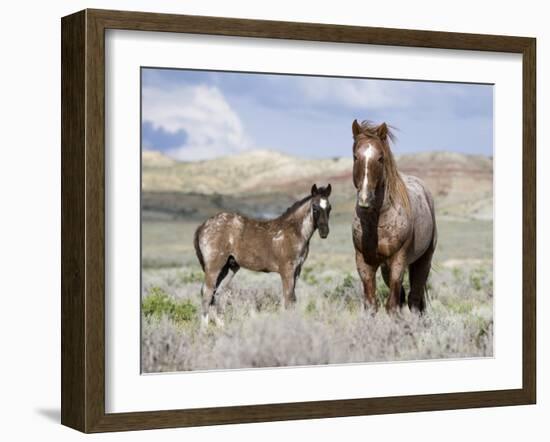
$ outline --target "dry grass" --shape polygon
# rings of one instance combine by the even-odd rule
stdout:
[[[361,290],[355,267],[349,214],[337,212],[331,216],[331,231],[327,240],[321,240],[316,233],[311,242],[310,251],[297,287],[297,305],[293,311],[282,311],[281,306],[281,284],[278,275],[239,271],[229,291],[221,295],[219,300],[225,323],[222,329],[212,325],[204,332],[199,331],[200,289],[203,276],[193,251],[192,238],[198,221],[181,219],[169,220],[146,220],[143,224],[143,288],[144,312],[158,311],[143,317],[142,354],[143,372],[154,372],[349,363],[362,362],[493,356],[492,222],[468,219],[461,220],[438,217],[439,239],[430,280],[430,300],[426,315],[419,317],[404,309],[400,315],[390,317],[383,310],[376,314],[364,313],[361,307]],[[383,302],[388,292],[380,278],[377,293]]]
[[[181,321],[167,314],[143,316],[142,367],[145,372],[221,369],[307,365],[491,356],[493,336],[492,317],[492,283],[490,265],[478,266],[471,269],[441,269],[431,280],[431,298],[427,314],[419,316],[404,309],[399,315],[389,316],[383,310],[376,313],[362,311],[359,282],[353,274],[335,276],[328,271],[314,276],[311,270],[304,273],[297,291],[298,303],[292,311],[282,311],[280,303],[280,284],[278,278],[245,272],[239,273],[231,288],[220,296],[220,311],[224,314],[225,326],[219,329],[213,325],[202,332],[199,325],[200,287],[198,270],[155,269],[144,272],[144,301],[160,291],[178,305],[196,306],[196,314]],[[380,296],[384,297],[387,292],[380,281]]]

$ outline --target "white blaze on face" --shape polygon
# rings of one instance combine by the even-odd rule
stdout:
[[[326,209],[328,207],[328,203],[327,199],[323,198],[321,198],[320,201],[320,206],[322,209]]]
[[[364,163],[365,165],[365,171],[363,181],[361,186],[360,195],[361,199],[366,200],[367,196],[368,178],[368,166],[369,160],[373,157],[374,153],[374,149],[373,149],[371,144],[368,144],[366,149],[365,149],[363,153],[365,161]]]

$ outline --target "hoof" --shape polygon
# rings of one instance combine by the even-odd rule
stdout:
[[[371,304],[367,302],[368,303],[364,303],[363,306],[362,312],[367,315],[371,317],[374,317],[378,312],[379,308],[377,304]]]
[[[201,320],[200,325],[201,330],[205,330],[208,327],[209,323],[209,316],[208,314],[204,314],[201,316]]]
[[[422,315],[425,313],[425,304],[424,300],[414,301],[409,299],[408,306],[410,311],[417,314]]]

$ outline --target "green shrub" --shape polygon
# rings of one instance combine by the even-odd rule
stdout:
[[[302,273],[301,278],[306,284],[311,285],[316,285],[320,282],[319,281],[315,275],[314,272],[314,267],[304,266],[303,270],[302,268]]]
[[[187,300],[176,303],[172,312],[171,315],[172,318],[175,322],[180,323],[193,321],[196,317],[197,313],[197,308],[190,300]]]
[[[152,287],[149,291],[148,295],[142,300],[142,313],[147,317],[153,316],[158,317],[162,316],[164,314],[168,314],[172,306],[172,302],[170,298],[161,288],[157,287]]]
[[[307,303],[306,308],[305,310],[307,314],[314,314],[317,310],[317,306],[315,300],[312,299]]]
[[[492,281],[487,272],[486,269],[481,268],[477,268],[472,271],[470,275],[470,284],[476,291],[480,291],[484,288],[488,287],[492,287]]]
[[[184,284],[195,283],[202,283],[203,281],[203,273],[204,272],[200,271],[191,270],[185,273],[182,272],[179,276],[180,281]]]
[[[159,287],[152,287],[142,302],[142,312],[145,317],[159,319],[163,316],[166,316],[176,323],[181,324],[193,321],[196,317],[197,313],[197,307],[189,300],[180,301],[176,300],[170,296]]]
[[[379,280],[381,281],[377,281],[376,296],[379,304],[382,305],[386,302],[389,296],[389,292],[390,292],[388,287],[383,280]]]
[[[344,278],[342,282],[337,285],[332,292],[326,291],[324,295],[332,300],[341,298],[346,295],[348,291],[354,288],[354,279],[350,273],[347,273]]]
[[[358,292],[356,286],[356,281],[350,273],[347,272],[342,282],[336,285],[333,290],[328,290],[324,291],[323,296],[330,302],[342,303],[348,310],[353,311],[359,306]]]
[[[463,276],[463,273],[461,269],[456,267],[453,267],[452,271],[453,277],[457,280],[462,280]]]

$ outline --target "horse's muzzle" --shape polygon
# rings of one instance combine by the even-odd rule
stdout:
[[[366,196],[362,195],[358,192],[357,199],[357,204],[360,208],[368,210],[372,209],[374,206],[375,198],[374,194],[369,192]]]
[[[322,239],[326,239],[328,236],[329,232],[328,228],[326,231],[322,230],[319,230],[319,234]]]

